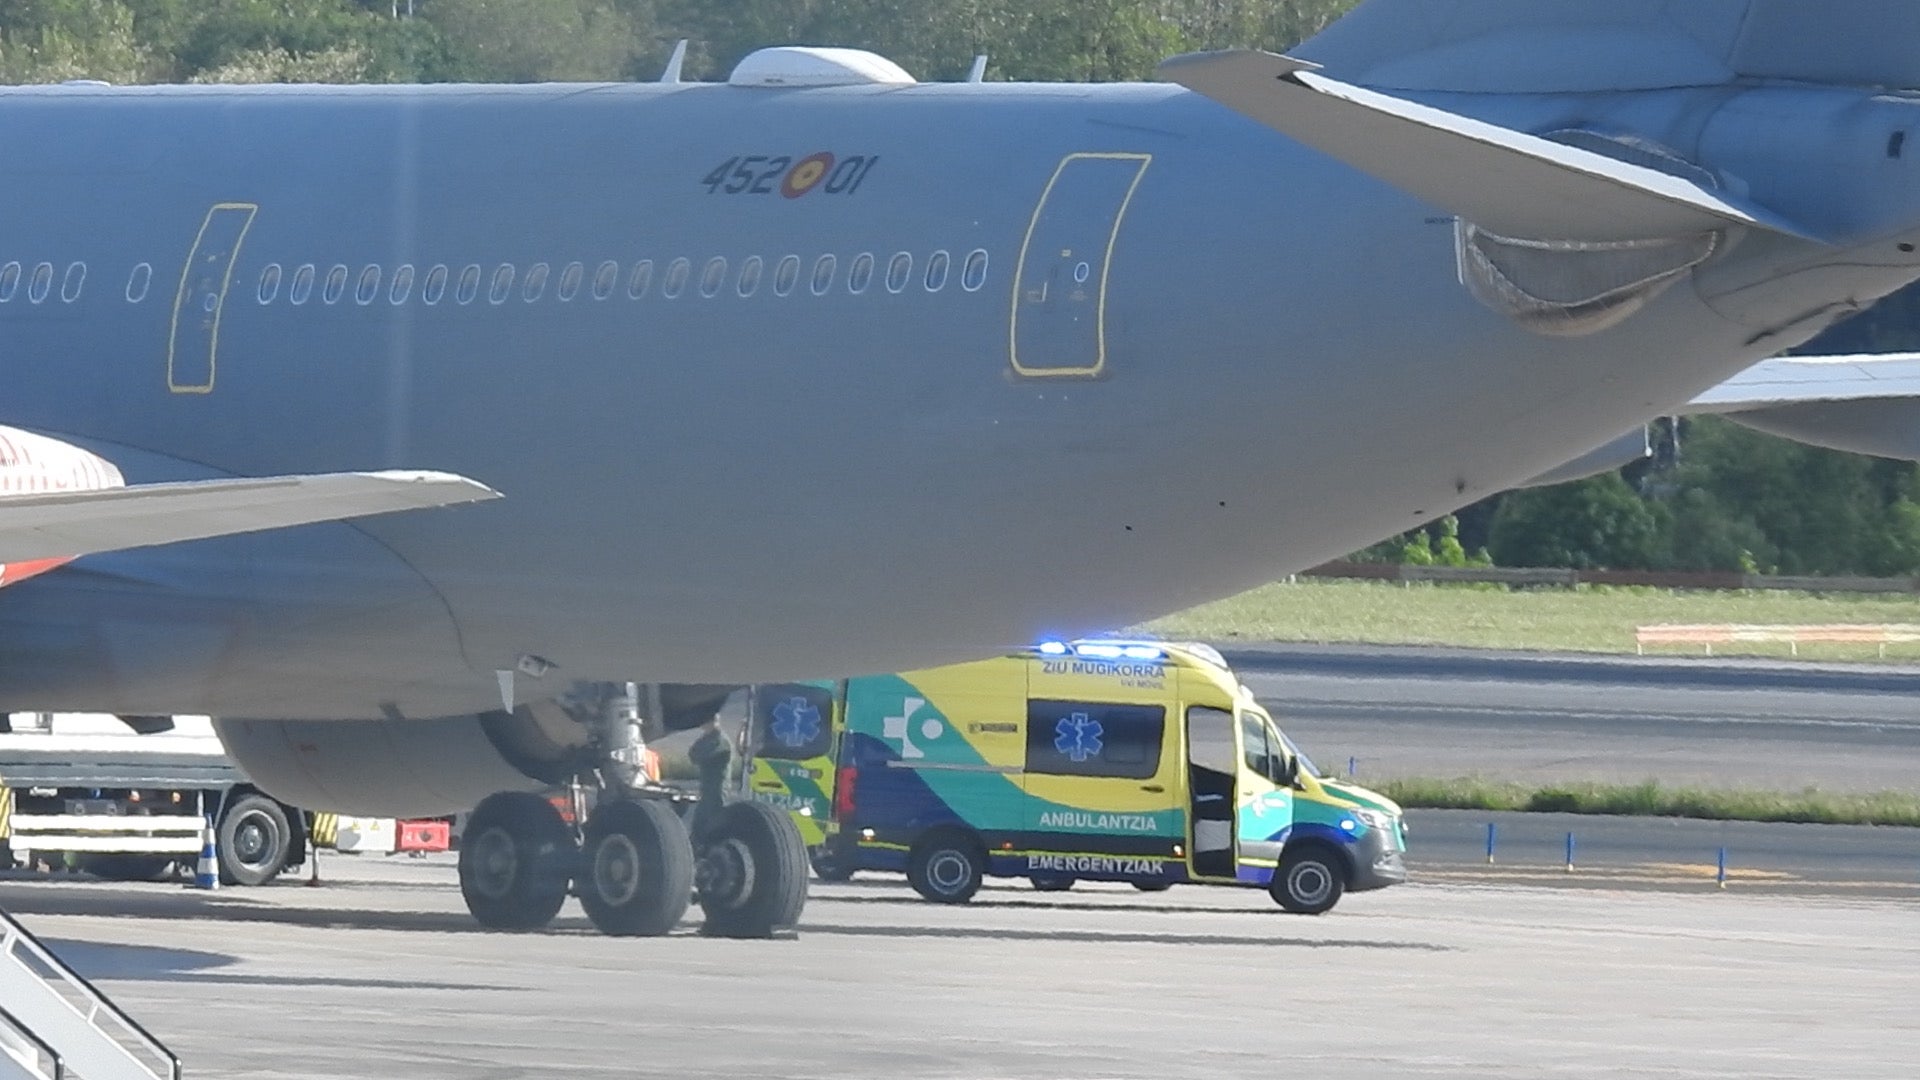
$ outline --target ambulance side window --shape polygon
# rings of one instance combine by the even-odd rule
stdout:
[[[1028,705],[1026,770],[1031,773],[1074,776],[1148,779],[1158,773],[1167,712],[1162,706],[1035,700]]]
[[[833,693],[825,688],[793,684],[778,684],[759,687],[754,695],[752,744],[761,758],[803,760],[825,756],[831,748]]]
[[[1245,768],[1256,775],[1271,778],[1278,775],[1278,769],[1274,762],[1275,750],[1269,745],[1266,726],[1259,718],[1249,713],[1241,713],[1240,722]]]

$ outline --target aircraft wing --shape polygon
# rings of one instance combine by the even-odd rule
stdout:
[[[1177,56],[1162,63],[1158,73],[1299,142],[1304,143],[1487,230],[1506,237],[1593,242],[1637,241],[1696,234],[1741,225],[1808,239],[1804,233],[1762,209],[1745,205],[1685,178],[1330,79],[1316,73],[1317,64],[1265,52],[1238,50]]]
[[[1920,400],[1920,353],[1901,354],[1778,358],[1762,362],[1693,400],[1685,409],[1685,413],[1739,413],[1763,408],[1814,403],[1832,403],[1871,400]]]
[[[151,484],[91,490],[0,496],[0,565],[66,557],[398,511],[482,501],[500,497],[498,493],[475,481],[447,473],[389,471]]]

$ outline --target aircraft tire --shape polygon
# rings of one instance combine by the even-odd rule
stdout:
[[[971,900],[983,884],[985,872],[985,855],[977,840],[969,834],[956,831],[943,831],[922,838],[913,848],[909,856],[907,874],[910,885],[925,899],[935,903],[962,904]]]
[[[1063,892],[1071,890],[1076,883],[1076,879],[1069,876],[1058,876],[1036,875],[1030,879],[1033,888],[1039,892]]]
[[[1343,895],[1346,884],[1346,868],[1340,856],[1328,846],[1318,843],[1299,848],[1287,847],[1269,889],[1274,899],[1285,911],[1296,914],[1318,915],[1332,909]]]
[[[462,894],[470,913],[484,927],[500,930],[533,930],[549,924],[566,900],[569,882],[568,867],[575,849],[573,834],[554,806],[535,794],[507,791],[489,796],[470,814],[461,839],[458,868]]]
[[[258,886],[270,881],[285,869],[292,847],[292,830],[284,809],[274,800],[259,794],[247,794],[229,805],[220,820],[217,831],[217,857],[220,882],[227,885]]]
[[[765,938],[796,926],[806,902],[810,868],[806,847],[789,813],[758,802],[736,802],[724,807],[702,852],[699,879],[700,903],[705,916],[702,934],[732,938]]]
[[[663,936],[675,927],[690,905],[694,874],[694,856],[687,826],[668,804],[655,800],[618,800],[598,806],[587,821],[578,890],[584,910],[597,929],[611,936]]]

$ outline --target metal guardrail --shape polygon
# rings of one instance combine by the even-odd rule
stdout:
[[[4,1001],[15,1026],[32,1035],[37,1043],[56,1049],[64,1064],[89,1080],[181,1080],[181,1062],[170,1050],[9,915],[0,910],[0,1001]]]
[[[1920,642],[1920,625],[1899,624],[1877,625],[1656,625],[1639,627],[1636,631],[1636,650],[1643,655],[1648,645],[1700,645],[1710,657],[1715,645],[1766,643],[1790,645],[1791,654],[1797,656],[1801,644],[1858,644],[1877,645],[1883,658],[1889,644]]]
[[[0,1006],[0,1076],[10,1075],[12,1071],[5,1067],[11,1062],[35,1080],[64,1080],[66,1074],[63,1060],[59,1053],[26,1027],[5,1006]]]
[[[1299,577],[1426,583],[1482,583],[1524,587],[1574,587],[1582,584],[1711,591],[1793,591],[1823,593],[1920,594],[1920,578],[1825,577],[1765,575],[1736,573],[1453,567],[1334,562],[1303,572]]]

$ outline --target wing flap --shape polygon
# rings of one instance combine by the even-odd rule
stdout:
[[[388,471],[138,485],[131,487],[0,497],[0,564],[52,559],[376,514],[490,500],[500,495],[476,481],[447,473]]]
[[[1507,237],[1592,242],[1624,242],[1691,235],[1741,225],[1809,240],[1804,233],[1760,208],[1743,206],[1688,179],[1323,77],[1309,62],[1265,52],[1238,50],[1176,56],[1160,65],[1160,74],[1299,142],[1306,144],[1487,230]]]

